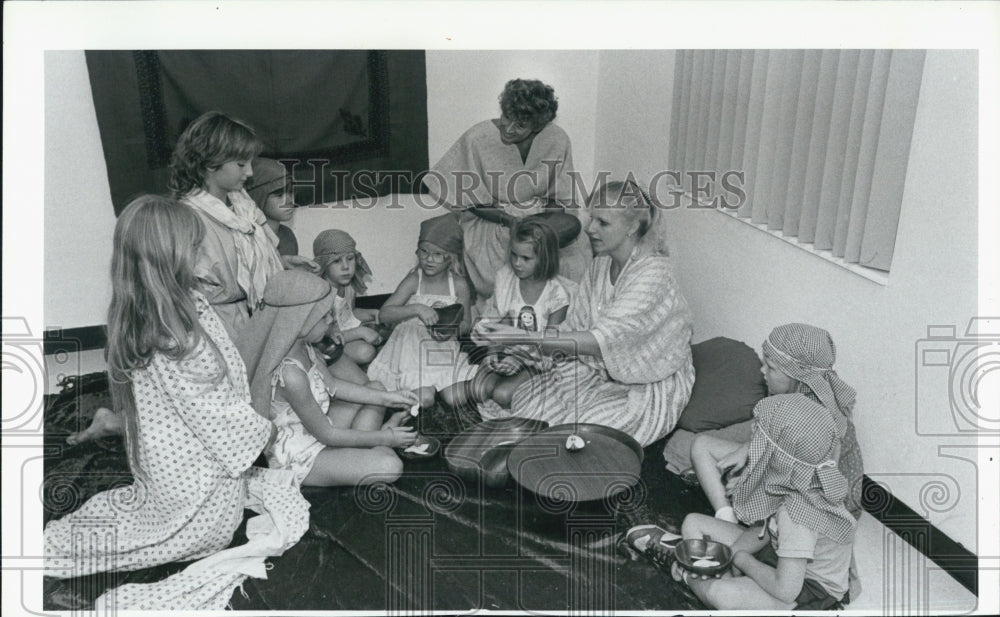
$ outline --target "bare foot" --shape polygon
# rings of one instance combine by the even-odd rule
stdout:
[[[96,439],[113,436],[120,436],[124,434],[123,418],[118,414],[108,408],[100,407],[95,412],[94,417],[90,425],[84,431],[73,433],[67,437],[67,444],[74,445]]]
[[[382,425],[382,428],[399,427],[410,418],[410,414],[408,410],[404,410],[393,413]]]

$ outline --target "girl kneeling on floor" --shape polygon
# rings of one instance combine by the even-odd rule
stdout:
[[[276,440],[265,450],[270,467],[292,469],[297,484],[316,486],[355,485],[377,482],[394,482],[402,472],[402,464],[392,449],[411,445],[417,436],[412,428],[398,426],[407,415],[405,411],[394,414],[388,421],[383,420],[386,408],[407,409],[417,403],[416,394],[408,391],[387,392],[379,388],[359,385],[333,377],[312,346],[323,338],[332,321],[333,292],[329,283],[315,275],[303,271],[291,270],[273,274],[265,287],[262,308],[255,313],[238,344],[250,374],[253,405],[257,412],[273,421],[278,430]]]

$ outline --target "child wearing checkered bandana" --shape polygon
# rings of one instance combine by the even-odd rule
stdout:
[[[752,523],[751,528],[697,513],[687,515],[682,525],[683,539],[709,537],[730,546],[733,552],[732,573],[716,579],[698,578],[674,562],[671,569],[675,580],[685,582],[701,600],[715,609],[798,610],[835,610],[847,603],[856,521],[844,505],[849,484],[836,465],[840,454],[841,428],[826,408],[802,393],[774,395],[759,402],[754,411],[756,421],[745,467],[732,494],[733,506],[739,519]]]
[[[833,367],[837,350],[828,331],[806,324],[792,323],[774,328],[763,344],[763,371],[769,395],[799,393],[826,408],[836,426],[841,448],[837,464],[849,484],[844,503],[856,520],[862,512],[861,499],[863,463],[851,416],[855,401],[855,391],[839,377]],[[729,494],[736,481],[736,476],[746,463],[748,446],[709,435],[699,435],[692,444],[691,457],[700,484],[720,519],[735,523],[737,519],[729,500]]]

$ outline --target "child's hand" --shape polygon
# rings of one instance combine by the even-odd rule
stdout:
[[[685,569],[681,565],[675,561],[671,565],[671,575],[674,581],[679,582],[687,583],[687,577],[690,573]]]
[[[747,459],[743,454],[742,447],[728,454],[717,462],[716,466],[725,481],[725,487],[727,491],[731,491],[739,482],[739,474],[746,465]]]
[[[409,411],[397,411],[390,416],[389,419],[384,422],[381,428],[383,429],[402,426],[411,418]]]
[[[513,326],[497,322],[488,322],[480,321],[475,328],[475,335],[477,342],[481,340],[490,343],[494,342],[512,344],[518,339],[524,339],[529,336],[526,332]]]
[[[482,360],[481,365],[484,369],[488,370],[493,371],[496,366],[500,363],[503,358],[502,354],[496,353],[491,353]]]
[[[438,320],[438,315],[436,311],[430,307],[423,305],[416,305],[415,308],[417,312],[417,317],[427,326],[431,326],[436,324]]]
[[[406,390],[399,390],[401,391],[383,392],[383,404],[382,406],[395,409],[408,409],[420,403],[418,395],[412,391]]]
[[[674,561],[671,566],[671,576],[675,581],[680,582],[688,583],[690,579],[701,580],[708,580],[712,577],[705,575],[699,575],[686,569],[676,561]]]
[[[514,356],[507,356],[496,362],[491,368],[492,371],[503,376],[508,377],[512,376],[518,373],[522,367],[522,364]]]
[[[393,448],[406,447],[413,444],[417,438],[417,434],[412,427],[390,427],[382,428],[382,432],[387,434],[388,443],[386,445]]]
[[[371,345],[376,346],[382,342],[382,339],[379,333],[372,329],[364,326],[359,326],[357,330],[360,338]]]

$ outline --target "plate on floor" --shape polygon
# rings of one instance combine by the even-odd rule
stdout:
[[[643,450],[636,440],[622,431],[601,425],[580,423],[553,426],[525,438],[514,447],[507,460],[508,470],[514,481],[529,491],[551,500],[578,502],[609,498],[635,485],[640,479]]]
[[[507,467],[507,457],[515,445],[526,437],[549,426],[546,422],[518,417],[510,417],[489,420],[476,425],[457,435],[445,449],[445,459],[450,470],[466,480],[474,482],[482,479],[488,487],[500,487],[505,485],[509,479]]]

